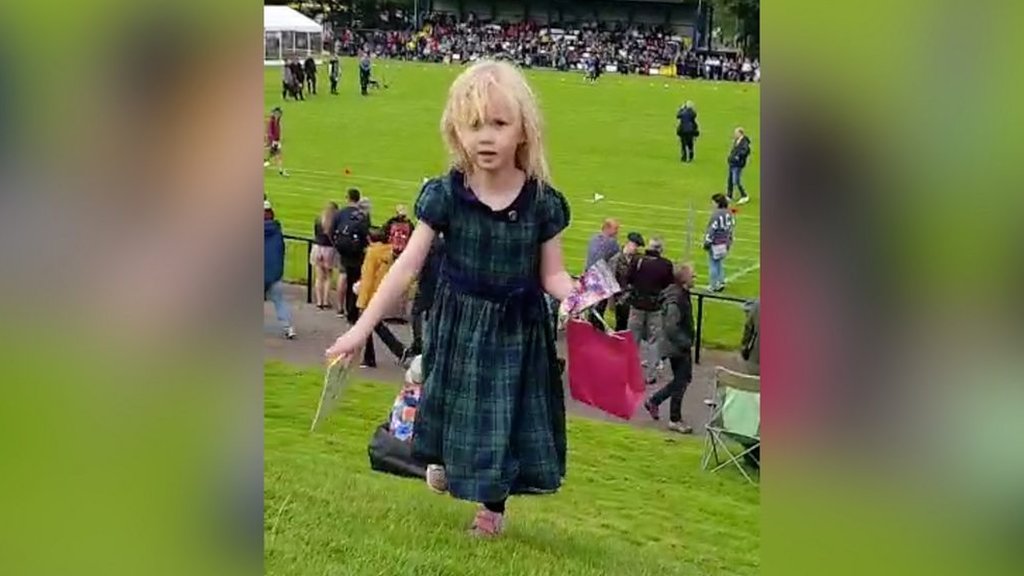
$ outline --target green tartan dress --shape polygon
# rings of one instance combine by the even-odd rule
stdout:
[[[420,461],[445,465],[450,495],[474,502],[497,502],[512,494],[543,494],[557,491],[565,474],[566,444],[564,392],[556,361],[555,337],[540,282],[541,245],[567,227],[571,213],[563,195],[551,188],[540,189],[535,181],[528,181],[515,201],[505,210],[494,211],[479,201],[467,186],[462,172],[455,171],[425,184],[415,205],[417,218],[445,236],[446,250],[432,309],[428,316],[423,357],[424,384],[413,443],[414,454]]]

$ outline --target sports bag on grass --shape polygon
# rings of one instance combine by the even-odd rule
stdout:
[[[424,479],[426,475],[426,469],[412,457],[412,441],[400,441],[389,433],[389,423],[385,422],[376,428],[368,446],[368,452],[371,468],[376,471],[392,474],[397,476]]]

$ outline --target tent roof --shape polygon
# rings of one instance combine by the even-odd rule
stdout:
[[[321,25],[297,11],[287,6],[278,6],[264,6],[264,31],[279,31],[283,30],[316,33],[322,32],[323,29]]]

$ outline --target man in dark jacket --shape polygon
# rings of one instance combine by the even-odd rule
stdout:
[[[292,60],[289,65],[291,72],[293,96],[296,100],[304,100],[304,86],[305,78],[302,64],[297,60]]]
[[[677,129],[677,136],[679,137],[681,146],[681,161],[685,163],[694,161],[694,141],[699,135],[699,131],[697,123],[697,114],[691,101],[687,101],[685,104],[677,113],[678,124]]]
[[[693,429],[682,422],[681,406],[685,392],[692,379],[692,355],[691,351],[695,337],[694,321],[690,293],[694,281],[692,268],[688,265],[681,265],[674,275],[674,283],[662,293],[661,304],[663,319],[662,338],[659,347],[660,355],[669,359],[672,371],[672,380],[659,390],[645,403],[645,407],[653,419],[660,420],[659,407],[666,399],[670,399],[670,418],[669,429],[681,433],[690,433]]]
[[[337,88],[341,73],[339,61],[337,55],[332,55],[332,56],[329,62],[329,78],[331,86],[331,94],[335,95],[339,94]]]
[[[741,355],[746,363],[746,372],[753,375],[760,375],[759,348],[759,297],[750,302],[747,307],[747,319],[741,344]]]
[[[280,223],[276,220],[269,200],[265,200],[264,205],[265,218],[264,223],[264,290],[265,298],[269,298],[273,303],[277,317],[286,338],[291,339],[295,337],[295,331],[292,325],[290,312],[284,298],[282,281],[284,268],[285,245]]]
[[[360,205],[362,195],[358,189],[352,188],[347,191],[348,204],[336,213],[332,228],[332,237],[342,265],[337,287],[339,308],[337,316],[346,318],[353,325],[358,317],[358,309],[356,305],[356,297],[351,287],[360,280],[362,267],[369,240],[370,219]]]
[[[307,86],[310,93],[316,96],[317,92],[317,68],[316,63],[312,56],[309,56],[304,62],[304,69]]]
[[[645,243],[642,235],[636,232],[630,232],[627,236],[627,241],[620,251],[609,260],[609,264],[622,290],[614,299],[615,321],[615,331],[627,330],[630,311],[629,294],[630,290],[629,281],[629,273],[636,265],[641,255],[638,250],[644,247]]]
[[[641,353],[642,363],[645,367],[645,378],[648,383],[655,382],[655,372],[658,361],[656,346],[660,339],[662,327],[662,315],[660,307],[660,295],[673,281],[673,267],[671,262],[662,256],[663,244],[659,238],[653,238],[644,254],[630,271],[627,282],[631,287],[630,296],[631,308],[628,322],[628,326]]]
[[[744,130],[738,127],[735,131],[733,144],[728,157],[728,164],[729,170],[727,188],[728,199],[732,200],[734,187],[739,189],[741,197],[738,202],[740,205],[750,201],[741,182],[741,177],[743,169],[751,152],[751,141],[745,134]]]
[[[363,52],[360,58],[358,68],[359,66],[360,91],[361,95],[365,96],[368,94],[367,89],[371,80],[371,61],[368,52]]]

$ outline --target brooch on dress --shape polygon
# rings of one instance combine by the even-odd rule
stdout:
[[[508,212],[508,217],[511,222],[516,222],[517,220],[517,213],[514,209]]]

